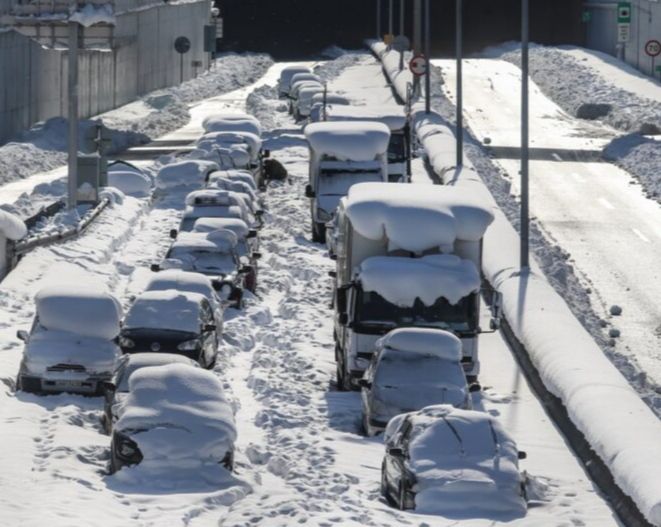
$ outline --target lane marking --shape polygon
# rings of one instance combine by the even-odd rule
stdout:
[[[630,229],[642,240],[647,243],[650,243],[650,240],[642,233],[637,229],[635,228]]]
[[[614,210],[615,208],[609,201],[602,197],[597,200],[603,207],[607,209]]]

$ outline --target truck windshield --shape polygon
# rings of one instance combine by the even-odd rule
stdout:
[[[388,148],[388,159],[389,163],[395,163],[404,162],[406,159],[406,146],[405,137],[403,133],[393,133],[390,138],[390,142]]]
[[[322,170],[319,180],[318,195],[325,195],[343,196],[347,195],[350,187],[359,182],[380,182],[384,180],[380,170],[340,170],[334,169],[332,170]]]
[[[355,324],[356,330],[360,332],[359,328],[368,329],[386,328],[390,329],[403,326],[430,327],[454,331],[460,333],[471,333],[477,328],[476,292],[462,299],[456,305],[452,305],[443,297],[430,306],[426,306],[417,298],[413,307],[400,307],[390,303],[377,293],[357,290],[356,295]]]

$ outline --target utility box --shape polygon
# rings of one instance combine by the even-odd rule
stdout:
[[[93,126],[87,127],[81,140],[80,150],[87,155],[95,153],[100,156],[99,185],[101,187],[107,186],[108,182],[107,167],[107,154],[112,144],[109,130],[100,119],[95,122]]]
[[[78,183],[78,189],[77,202],[87,204],[96,204],[99,200],[99,192],[101,168],[101,156],[96,153],[93,154],[79,155],[77,159]]]

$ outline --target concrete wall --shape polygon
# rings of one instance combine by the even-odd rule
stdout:
[[[181,56],[174,51],[173,42],[179,36],[187,36],[191,41],[191,49],[183,58],[183,80],[189,80],[195,73],[191,61],[202,61],[204,69],[208,66],[209,56],[203,50],[203,26],[209,21],[209,1],[174,5],[163,4],[140,11],[119,14],[115,33],[117,42],[111,51],[87,50],[79,52],[79,110],[81,117],[89,117],[127,103],[150,91],[179,83],[182,73]],[[67,116],[67,51],[45,48],[14,31],[0,31],[0,143],[5,142],[18,132],[28,128],[36,122],[60,115]]]
[[[661,0],[631,0],[632,9],[631,32],[631,39],[624,47],[623,52],[619,51],[617,40],[617,0],[586,1],[584,7],[590,14],[590,20],[586,25],[586,43],[588,47],[622,58],[628,63],[649,75],[653,75],[652,60],[644,51],[646,41],[653,39],[661,41]],[[655,65],[661,65],[661,56],[655,60]],[[656,77],[660,78],[657,72]]]

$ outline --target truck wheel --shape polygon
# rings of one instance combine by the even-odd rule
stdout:
[[[351,391],[351,385],[349,375],[345,370],[344,365],[343,359],[339,359],[336,364],[336,375],[338,390],[341,391]]]
[[[317,222],[312,222],[312,240],[317,243],[325,243],[325,225]]]

